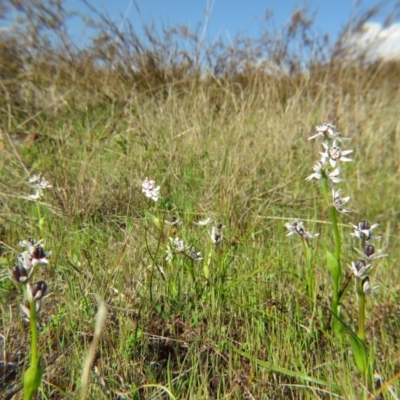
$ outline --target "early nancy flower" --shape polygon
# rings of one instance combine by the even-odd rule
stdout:
[[[364,294],[368,294],[372,292],[379,288],[379,286],[377,286],[371,287],[370,282],[370,280],[368,276],[367,276],[363,278],[362,283],[362,287]]]
[[[209,232],[209,234],[213,243],[213,244],[217,245],[221,243],[223,239],[222,231],[216,227],[213,227],[211,232]]]
[[[18,244],[27,248],[27,251],[21,253],[19,260],[26,269],[29,269],[39,264],[49,264],[48,258],[51,254],[51,252],[45,252],[42,245],[42,241],[35,242],[31,237],[27,240],[22,241]]]
[[[314,135],[308,138],[308,140],[311,140],[320,136],[322,136],[326,138],[331,140],[335,139],[339,141],[349,140],[350,139],[341,137],[340,133],[336,131],[336,126],[333,125],[329,123],[324,123],[321,125],[316,126],[317,133]]]
[[[292,236],[297,234],[302,235],[305,230],[304,222],[299,220],[294,220],[291,222],[285,223],[285,226],[288,230],[289,231],[286,236]]]
[[[23,266],[17,265],[11,271],[12,275],[14,279],[17,283],[25,283],[29,278],[28,270]]]
[[[349,267],[351,270],[354,276],[359,279],[362,279],[367,276],[368,273],[371,268],[371,264],[366,265],[365,261],[361,259],[357,261],[357,263],[352,262],[350,266]]]
[[[342,151],[338,144],[338,142],[336,138],[330,146],[327,142],[323,143],[324,149],[325,147],[325,152],[321,153],[322,157],[322,161],[325,162],[328,160],[330,164],[333,168],[335,168],[338,161],[342,161],[346,162],[353,161],[352,159],[345,157],[348,153],[349,154],[353,152],[353,150],[348,150]]]
[[[44,281],[40,281],[32,285],[28,284],[27,296],[29,301],[33,301],[31,300],[37,301],[41,300],[45,295],[47,291],[47,286],[45,282]]]
[[[310,181],[313,179],[321,180],[322,178],[323,170],[323,166],[326,164],[321,160],[322,161],[317,161],[313,167],[314,173],[307,177],[306,180]],[[340,178],[338,178],[338,176],[341,172],[341,168],[339,167],[330,172],[329,169],[325,169],[325,173],[328,179],[328,182],[337,183],[343,182],[344,180]]]
[[[42,178],[41,174],[36,174],[38,175],[34,175],[27,181],[30,183],[32,187],[35,191],[35,193],[31,195],[28,197],[32,200],[38,200],[43,196],[43,192],[44,190],[52,187],[48,181],[43,177]]]
[[[190,258],[195,261],[199,261],[202,260],[201,253],[202,252],[196,252],[195,248],[193,246],[188,254]]]
[[[350,212],[349,210],[344,208],[343,206],[350,200],[350,196],[343,198],[340,195],[341,190],[339,188],[338,190],[332,189],[333,202],[332,204],[336,209],[338,211],[344,214],[346,214]]]
[[[179,253],[182,252],[183,252],[188,248],[185,244],[183,240],[179,240],[179,238],[177,237],[175,238],[169,238],[170,241],[173,246],[175,251]]]
[[[198,222],[194,222],[194,224],[201,226],[205,226],[212,222],[212,219],[209,217],[203,220],[199,220]]]
[[[383,249],[376,251],[374,246],[370,244],[369,243],[366,247],[365,245],[364,251],[361,251],[355,248],[354,248],[365,260],[370,261],[388,256],[388,254],[383,254]]]
[[[156,186],[155,182],[153,179],[146,177],[146,178],[142,183],[142,191],[145,195],[146,197],[150,198],[155,201],[159,201],[158,200],[160,196],[159,194],[160,186]]]
[[[289,231],[286,236],[290,236],[298,234],[299,235],[306,241],[308,242],[310,239],[315,238],[319,236],[319,234],[313,234],[305,228],[304,222],[297,220],[293,221],[285,224],[285,226]]]
[[[173,216],[169,219],[171,220],[165,220],[165,223],[168,225],[173,226],[177,225],[181,223],[181,220],[175,216]]]
[[[379,224],[374,224],[370,226],[369,222],[365,220],[363,220],[357,225],[359,226],[350,223],[350,225],[354,228],[354,232],[350,234],[353,235],[351,236],[357,237],[362,240],[371,240],[380,237],[372,235],[371,231],[379,226]]]

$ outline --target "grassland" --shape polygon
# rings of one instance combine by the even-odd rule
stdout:
[[[3,95],[1,114],[2,148],[0,155],[1,247],[1,396],[6,399],[19,385],[28,363],[29,331],[19,310],[23,292],[8,276],[18,257],[18,241],[31,237],[44,240],[46,250],[52,250],[49,265],[38,268],[35,275],[50,286],[39,320],[40,349],[44,374],[40,399],[79,399],[82,369],[94,332],[99,297],[107,303],[107,318],[91,371],[89,399],[360,399],[365,391],[347,339],[342,345],[331,330],[330,296],[332,292],[324,249],[332,246],[333,237],[318,183],[305,181],[320,150],[318,143],[306,140],[320,122],[333,121],[354,150],[354,162],[343,165],[343,191],[351,197],[351,215],[340,217],[344,266],[355,259],[355,242],[349,222],[379,222],[382,240],[377,242],[390,255],[376,264],[371,280],[380,287],[367,298],[367,345],[375,359],[375,370],[387,380],[398,374],[400,358],[399,258],[400,126],[398,121],[400,96],[396,65],[365,68],[328,65],[296,77],[272,77],[260,72],[242,76],[172,79],[144,88],[139,83],[150,82],[148,76],[132,87],[101,70],[88,72],[87,79],[97,79],[96,86],[84,86],[79,75],[75,87],[59,77],[34,89],[23,79],[12,93],[29,93],[21,103]],[[307,292],[302,242],[286,236],[285,221],[300,218],[320,237],[312,242],[318,292],[316,306],[312,307]],[[171,238],[178,237],[201,253],[202,260],[196,261],[177,253],[171,262],[166,262],[166,250]],[[30,193],[27,179],[40,172],[53,186],[38,203],[27,198]],[[358,298],[351,287],[343,303],[345,324],[356,327]],[[222,243],[214,245],[209,234],[210,228],[193,224],[208,217],[224,225]],[[142,195],[141,181],[149,175],[161,186],[158,203]],[[172,227],[166,222],[178,217],[182,223]],[[387,389],[382,398],[392,398]]]

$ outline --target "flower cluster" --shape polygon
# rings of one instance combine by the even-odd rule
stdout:
[[[33,175],[28,181],[32,188],[35,192],[34,194],[29,195],[29,199],[34,200],[38,200],[43,196],[43,192],[44,190],[52,187],[46,179],[39,174],[35,175]]]
[[[213,244],[217,245],[221,243],[223,240],[223,236],[222,229],[225,227],[220,223],[215,226],[212,229],[209,233],[209,235],[213,243]]]
[[[351,235],[360,239],[362,243],[363,250],[353,249],[360,255],[360,259],[356,262],[352,262],[349,267],[357,282],[361,281],[361,288],[365,295],[377,288],[375,287],[371,288],[370,283],[369,273],[372,268],[371,261],[387,256],[387,254],[383,254],[383,249],[375,251],[375,247],[368,241],[378,238],[371,233],[372,230],[379,226],[379,224],[370,225],[369,222],[364,220],[357,225],[351,224],[354,230]]]
[[[167,246],[166,251],[167,255],[166,260],[167,262],[171,262],[175,253],[183,253],[188,256],[188,257],[194,261],[198,261],[202,260],[201,254],[200,252],[196,252],[195,248],[192,246],[191,248],[185,244],[184,240],[181,240],[177,237],[173,238],[169,238],[170,243]]]
[[[41,302],[47,291],[47,284],[43,281],[39,281],[35,283],[31,283],[34,270],[37,265],[49,263],[48,258],[51,254],[51,252],[45,252],[41,241],[36,242],[31,238],[28,239],[21,242],[19,244],[27,249],[20,254],[17,265],[11,270],[11,275],[18,284],[22,284],[26,286],[25,295],[26,304],[21,304],[21,309],[27,318],[30,318],[30,305],[34,302],[36,306],[36,310],[39,311],[41,306]]]
[[[325,140],[322,144],[324,148],[324,152],[320,152],[321,158],[313,167],[314,172],[305,179],[310,181],[315,179],[320,181],[325,178],[332,189],[332,206],[339,212],[346,214],[351,212],[347,209],[343,207],[350,199],[350,197],[346,197],[342,198],[340,194],[340,190],[335,189],[334,185],[343,181],[339,176],[341,172],[340,163],[354,161],[346,156],[354,151],[352,150],[342,150],[339,143],[349,139],[341,136],[334,125],[327,123],[325,123],[316,127],[317,133],[309,138],[309,140],[322,136]]]
[[[142,191],[145,195],[146,197],[150,198],[155,201],[158,201],[159,197],[160,186],[156,186],[156,184],[154,180],[150,178],[146,177],[146,178],[142,183]]]
[[[285,226],[288,230],[289,231],[286,236],[300,235],[302,239],[306,241],[307,243],[311,239],[315,238],[319,236],[319,234],[314,234],[307,230],[305,226],[303,221],[297,220],[293,220],[293,221],[286,223]]]

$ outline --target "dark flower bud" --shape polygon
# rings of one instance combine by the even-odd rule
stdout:
[[[358,260],[356,263],[357,272],[358,271],[362,270],[361,269],[366,267],[367,263],[363,260]]]
[[[362,270],[361,269],[366,267],[366,262],[364,260],[360,259],[360,261],[359,259],[355,265],[357,270],[358,271]]]
[[[21,283],[23,283],[27,281],[29,277],[28,272],[23,266],[15,266],[12,270],[12,275],[16,282]]]
[[[368,257],[370,257],[375,253],[375,249],[373,245],[367,245],[364,250],[364,254]]]
[[[216,227],[219,231],[220,230],[224,227],[223,226],[220,222],[219,225],[218,223]]]
[[[370,293],[372,289],[371,288],[370,284],[370,280],[368,276],[362,280],[362,284],[363,292],[366,294]]]
[[[32,257],[33,258],[39,260],[47,257],[44,251],[43,247],[40,246],[35,248],[31,255]]]
[[[365,220],[364,220],[359,223],[359,230],[369,230],[371,228],[369,222]]]
[[[31,286],[32,299],[36,301],[42,299],[45,295],[47,290],[47,286],[45,282],[43,281],[39,281]]]

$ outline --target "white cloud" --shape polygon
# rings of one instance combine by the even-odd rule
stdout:
[[[372,62],[379,61],[400,61],[400,24],[395,24],[385,27],[378,23],[367,23],[362,26],[360,30],[354,33],[343,41],[345,50],[347,48],[347,54],[352,58],[358,59],[360,57],[364,56],[366,61]]]

